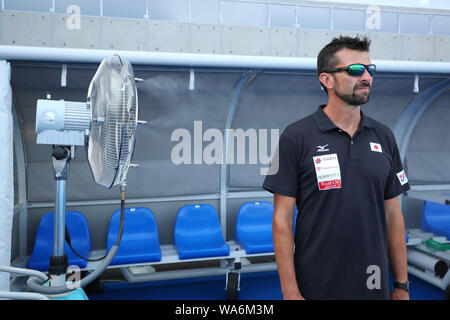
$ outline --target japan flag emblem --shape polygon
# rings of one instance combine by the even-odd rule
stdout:
[[[370,147],[371,151],[379,152],[382,153],[382,149],[380,144],[376,143],[370,142]]]

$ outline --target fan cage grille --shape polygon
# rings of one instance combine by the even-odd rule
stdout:
[[[94,179],[97,183],[109,188],[125,182],[127,173],[132,159],[137,121],[137,93],[133,70],[130,63],[117,55],[103,60],[90,84],[88,95],[88,101],[90,105],[92,122],[87,149],[88,159]]]

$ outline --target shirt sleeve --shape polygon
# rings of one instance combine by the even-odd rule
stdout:
[[[393,198],[409,190],[410,188],[406,174],[401,161],[400,155],[397,144],[394,137],[394,147],[391,170],[385,187],[384,198],[386,200]]]
[[[298,154],[294,143],[289,138],[284,135],[280,136],[278,148],[272,160],[270,168],[263,184],[263,188],[272,193],[277,193],[295,198],[297,197],[298,181],[298,162],[297,158]]]

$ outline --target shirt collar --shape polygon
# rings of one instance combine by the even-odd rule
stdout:
[[[316,111],[317,112],[313,113],[313,117],[320,131],[325,132],[335,129],[339,129],[328,117],[323,110],[323,108],[327,105],[320,105]],[[361,120],[360,127],[365,126],[363,127],[373,128],[373,123],[369,117],[365,116],[362,110],[361,111]]]

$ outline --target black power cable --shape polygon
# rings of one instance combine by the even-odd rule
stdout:
[[[123,231],[124,220],[125,210],[125,194],[124,189],[125,188],[121,187],[121,214],[120,219],[119,230],[117,238],[115,245],[119,246],[122,237]],[[93,259],[89,259],[82,256],[72,247],[71,242],[70,235],[66,224],[65,229],[65,239],[70,248],[73,252],[75,255],[84,260],[90,262],[96,262],[105,259],[109,252],[109,251],[102,257],[101,258]]]

